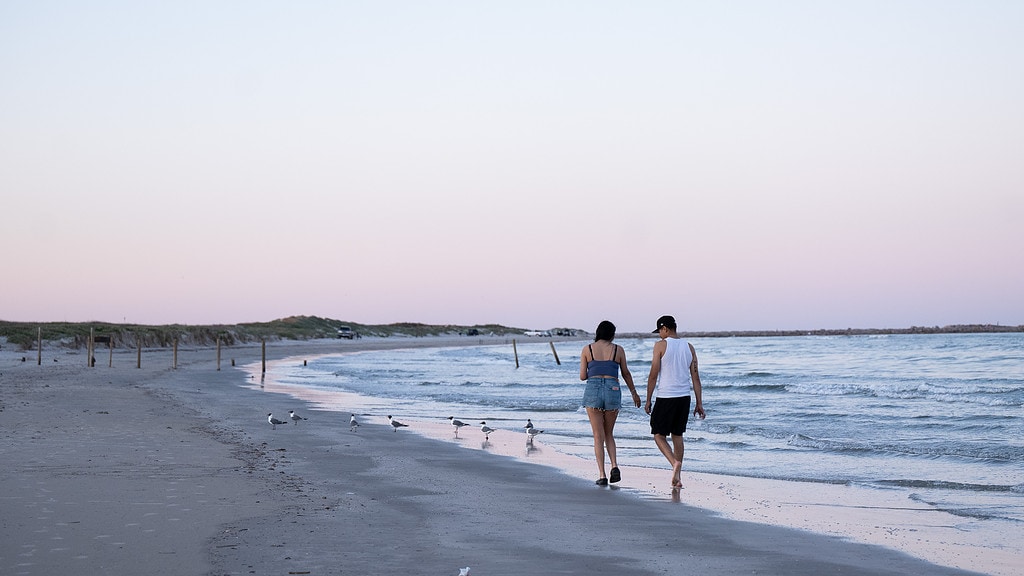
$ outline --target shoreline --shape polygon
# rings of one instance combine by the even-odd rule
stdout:
[[[170,351],[144,351],[142,369],[135,368],[135,352],[115,352],[115,367],[86,368],[84,352],[44,351],[44,366],[18,362],[19,353],[0,351],[0,447],[12,466],[0,473],[4,487],[0,566],[14,575],[65,571],[126,573],[144,561],[150,573],[272,573],[308,571],[312,574],[378,572],[454,574],[468,564],[476,574],[550,573],[655,574],[682,563],[718,574],[795,573],[899,574],[904,573],[963,574],[893,550],[776,526],[728,519],[707,511],[729,495],[730,486],[711,487],[706,507],[691,496],[703,479],[684,489],[681,503],[667,496],[639,494],[639,488],[602,489],[551,466],[452,444],[450,426],[439,424],[439,439],[393,431],[374,419],[350,434],[347,420],[275,391],[248,389],[243,365],[260,365],[259,345],[229,349],[218,372],[212,349],[179,350],[179,369],[171,369]],[[369,341],[278,343],[266,349],[270,363],[357,350],[474,345],[475,337]],[[270,410],[285,417],[292,408],[310,420],[272,431],[264,416]],[[984,573],[1003,574],[997,562],[986,557]],[[645,472],[624,467],[624,485]],[[491,445],[506,442],[496,434]]]

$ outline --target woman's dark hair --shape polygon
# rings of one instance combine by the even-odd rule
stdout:
[[[610,342],[614,340],[616,329],[615,325],[609,321],[604,320],[597,327],[594,341],[605,340]]]

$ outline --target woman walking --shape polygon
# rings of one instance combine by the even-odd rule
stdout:
[[[581,354],[580,379],[587,382],[583,400],[593,432],[595,456],[600,476],[596,483],[602,486],[620,481],[621,474],[617,465],[615,440],[613,434],[614,427],[621,405],[621,393],[619,381],[619,373],[629,387],[636,408],[641,407],[641,399],[635,388],[632,376],[628,368],[624,350],[613,342],[616,328],[610,321],[605,320],[598,325],[594,342],[584,347]],[[612,467],[610,477],[605,472],[605,453]]]

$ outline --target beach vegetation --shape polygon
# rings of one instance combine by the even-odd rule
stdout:
[[[78,349],[86,347],[90,336],[109,342],[114,348],[170,348],[177,342],[179,346],[215,346],[219,340],[222,345],[230,346],[264,341],[293,340],[299,341],[326,338],[337,338],[339,327],[346,326],[362,336],[385,337],[418,337],[473,334],[482,335],[515,335],[525,333],[523,329],[492,324],[482,324],[470,326],[448,325],[432,325],[416,323],[397,323],[382,325],[370,325],[313,316],[294,316],[266,322],[214,325],[187,325],[183,324],[161,325],[120,324],[105,322],[10,322],[0,320],[0,338],[22,350],[34,349],[40,337],[46,344]]]

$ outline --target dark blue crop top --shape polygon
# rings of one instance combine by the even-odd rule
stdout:
[[[618,347],[616,344],[613,354],[613,359],[609,360],[592,360],[587,363],[587,378],[602,376],[609,376],[617,379],[619,376],[619,366],[615,358],[617,355]],[[594,358],[592,347],[588,345],[591,353],[591,357]]]

